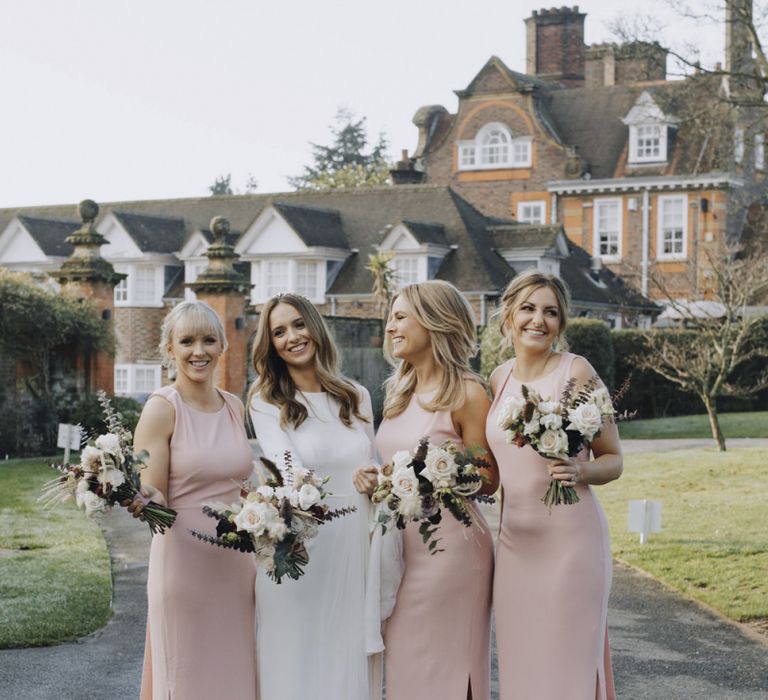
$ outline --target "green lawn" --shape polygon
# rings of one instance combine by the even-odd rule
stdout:
[[[68,502],[52,511],[43,511],[36,501],[42,485],[56,475],[54,471],[37,459],[0,462],[0,648],[50,644],[73,639],[93,631],[103,625],[111,616],[111,576],[109,554],[99,526]]]
[[[739,448],[720,454],[714,449],[683,450],[663,453],[632,454],[625,456],[624,473],[619,480],[596,489],[609,521],[614,556],[646,571],[670,586],[713,607],[732,619],[743,621],[768,618],[768,534],[765,485],[768,480],[768,448]],[[638,533],[627,533],[628,500],[645,498],[662,501],[662,532],[650,537],[649,543],[640,546]]]
[[[711,431],[707,414],[641,420],[634,420],[619,423],[620,436],[624,439],[700,438],[711,438]],[[719,414],[721,428],[726,438],[748,437],[755,438],[768,438],[768,411],[755,412],[729,413]]]

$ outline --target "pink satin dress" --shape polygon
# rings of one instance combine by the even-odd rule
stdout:
[[[490,696],[490,613],[493,566],[493,547],[488,525],[480,512],[475,512],[475,523],[468,529],[444,509],[437,536],[444,551],[431,556],[418,531],[418,524],[409,524],[403,532],[403,553],[405,569],[392,615],[387,621],[384,634],[386,694],[387,700],[466,700],[470,686],[473,700],[488,700]],[[413,451],[422,436],[429,436],[431,444],[438,445],[448,440],[461,444],[461,439],[454,429],[450,412],[427,412],[419,403],[431,400],[432,394],[413,395],[405,411],[393,419],[385,419],[379,428],[375,441],[383,463],[390,463],[394,453],[401,450]]]
[[[184,403],[174,387],[165,387],[155,393],[167,399],[175,408],[175,426],[170,445],[168,504],[178,512],[177,520],[165,534],[153,536],[150,551],[148,581],[148,618],[141,700],[191,700],[228,697],[240,700],[256,700],[255,607],[255,564],[252,556],[199,541],[189,532],[190,528],[215,535],[215,521],[202,513],[201,506],[207,502],[237,502],[240,482],[251,475],[252,457],[235,396],[221,391],[225,405],[216,413],[202,412]]]
[[[507,442],[503,431],[497,425],[497,415],[506,396],[522,397],[521,384],[512,375],[513,360],[500,367],[501,383],[487,420],[487,440],[498,464],[503,491],[501,526],[497,546],[493,593],[499,675],[500,700],[612,700],[615,696],[607,631],[607,608],[612,572],[609,538],[605,516],[589,485],[580,484],[575,487],[581,500],[577,504],[552,506],[551,514],[541,500],[550,481],[545,459],[528,446],[521,448]],[[527,384],[541,393],[542,397],[558,400],[571,374],[570,367],[576,355],[564,352],[555,371]],[[578,459],[588,459],[585,450]]]

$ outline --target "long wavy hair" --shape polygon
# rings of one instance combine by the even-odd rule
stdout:
[[[285,363],[274,348],[270,330],[270,315],[278,304],[289,304],[303,317],[308,334],[316,345],[314,364],[318,380],[323,390],[339,402],[339,418],[347,426],[352,426],[352,416],[367,422],[367,418],[360,413],[360,395],[352,382],[340,374],[337,350],[326,323],[314,305],[302,296],[285,292],[270,298],[262,308],[252,352],[252,360],[257,376],[249,392],[248,404],[257,392],[263,400],[279,408],[281,427],[291,426],[296,429],[308,418],[307,407],[296,398],[297,388]]]
[[[205,302],[198,300],[193,301],[183,301],[172,308],[164,318],[161,328],[161,336],[159,347],[162,365],[168,369],[169,377],[173,378],[177,371],[176,363],[170,349],[173,339],[173,332],[179,325],[190,334],[209,333],[217,337],[222,345],[222,353],[227,350],[228,345],[223,324],[217,312]]]
[[[403,297],[410,307],[415,319],[428,331],[434,360],[443,372],[440,385],[433,399],[422,406],[429,411],[453,411],[461,407],[466,399],[466,379],[474,379],[483,384],[482,378],[470,368],[470,361],[478,352],[475,314],[468,302],[455,286],[445,281],[432,280],[403,287],[394,298],[392,304],[399,297]],[[397,359],[392,354],[391,339],[388,333],[384,345],[385,358],[396,368],[385,384],[386,395],[383,412],[384,418],[392,418],[402,413],[407,406],[415,389],[417,379],[414,365],[403,359]]]
[[[501,349],[506,350],[512,346],[512,320],[515,312],[535,290],[544,287],[549,289],[555,294],[560,314],[560,324],[558,334],[554,344],[554,350],[567,350],[567,343],[565,337],[570,307],[570,292],[564,281],[557,276],[534,269],[529,269],[516,276],[508,285],[502,294],[499,312],[501,332],[503,337]]]

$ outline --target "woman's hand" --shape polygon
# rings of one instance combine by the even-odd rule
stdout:
[[[576,485],[579,481],[581,476],[580,465],[582,463],[572,461],[568,459],[563,459],[551,460],[547,460],[547,466],[551,477],[560,481],[563,485],[570,486]]]
[[[369,466],[358,469],[353,476],[353,484],[359,493],[371,496],[378,483],[378,468],[374,466]]]
[[[134,518],[144,521],[145,519],[142,511],[147,504],[151,501],[159,505],[165,506],[167,505],[165,497],[161,491],[155,487],[147,484],[141,486],[139,493],[136,494],[132,500],[123,503]]]

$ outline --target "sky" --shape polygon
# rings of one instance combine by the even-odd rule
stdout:
[[[525,72],[525,17],[547,5],[533,0],[160,0],[0,0],[0,207],[73,203],[89,197],[97,202],[205,196],[216,177],[230,173],[233,188],[243,190],[250,175],[257,179],[259,192],[289,191],[286,177],[298,175],[311,160],[311,143],[329,144],[330,128],[340,107],[366,119],[371,142],[383,131],[389,142],[389,157],[398,160],[402,149],[414,150],[418,133],[410,120],[421,105],[441,104],[453,113],[458,103],[453,90],[464,89],[493,54],[514,70]],[[703,48],[705,61],[721,60],[723,30],[683,21],[663,0],[582,0],[586,44],[614,40],[611,25],[619,18],[632,21],[637,7],[660,21],[660,38],[678,43],[689,38]]]

